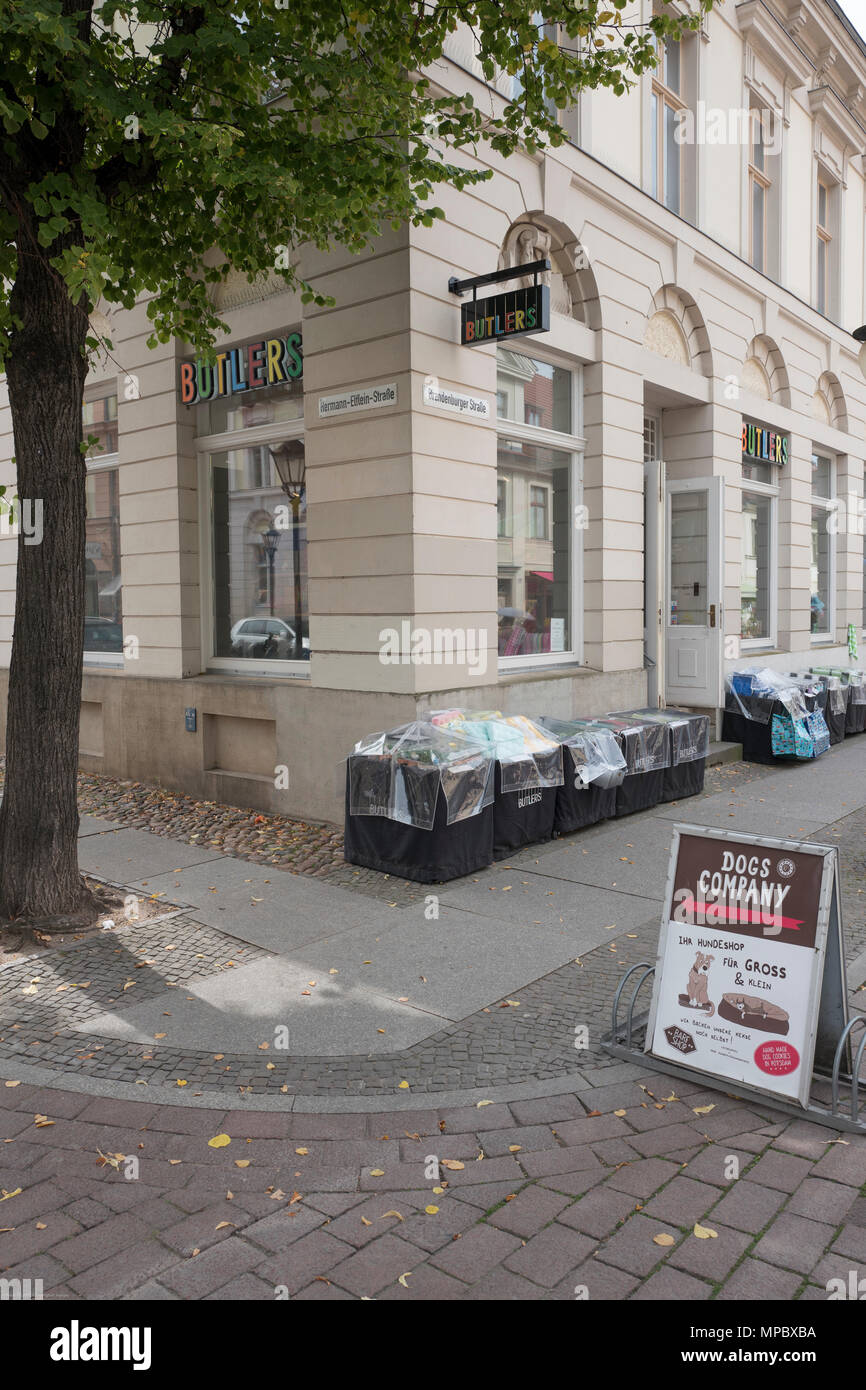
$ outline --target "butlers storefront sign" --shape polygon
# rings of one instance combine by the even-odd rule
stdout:
[[[787,436],[766,427],[743,421],[741,432],[742,455],[753,460],[779,465],[787,465],[789,444]]]
[[[303,376],[302,336],[298,332],[282,337],[274,337],[253,341],[237,347],[219,352],[211,364],[201,359],[179,363],[178,372],[180,401],[187,405],[298,380]]]

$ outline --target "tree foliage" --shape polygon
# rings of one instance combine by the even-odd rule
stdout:
[[[654,37],[696,26],[712,0],[696,0],[692,19],[680,20],[672,10],[643,27],[626,22],[626,0],[549,3],[543,26],[528,0],[343,4],[327,0],[208,0],[208,4],[114,0],[92,7],[86,0],[3,0],[0,19],[0,353],[8,351],[13,325],[8,295],[21,254],[44,254],[82,313],[102,300],[128,307],[146,293],[155,342],[178,335],[202,348],[220,326],[207,289],[231,267],[255,279],[276,268],[289,285],[298,284],[290,253],[303,243],[363,250],[387,223],[429,223],[439,214],[432,200],[442,181],[463,188],[486,175],[469,161],[454,162],[453,151],[474,149],[484,141],[503,154],[562,142],[554,111],[571,104],[582,89],[606,86],[619,93],[655,61]],[[502,73],[518,79],[513,100],[470,81],[458,96],[437,87],[437,64],[448,36],[465,25],[481,69],[490,83]],[[21,215],[37,229],[38,247],[23,245]],[[300,284],[305,297],[317,297],[312,286]]]

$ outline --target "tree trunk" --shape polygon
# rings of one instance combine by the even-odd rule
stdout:
[[[65,284],[47,262],[48,252],[36,242],[36,220],[24,215],[19,223],[18,266],[10,303],[14,325],[6,366],[15,442],[19,523],[16,599],[8,701],[5,786],[0,813],[0,918],[88,920],[93,914],[93,899],[79,873],[77,857],[77,779],[85,588],[85,460],[80,450],[87,316],[84,300],[73,304]]]

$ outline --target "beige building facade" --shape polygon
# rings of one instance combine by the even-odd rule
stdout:
[[[848,663],[848,632],[864,643],[864,489],[866,385],[852,331],[866,320],[866,49],[834,4],[725,2],[624,96],[591,92],[561,118],[569,139],[540,156],[482,154],[492,177],[462,194],[444,187],[435,198],[446,215],[431,227],[386,232],[371,253],[301,251],[301,272],[337,302],[329,309],[303,304],[276,280],[253,287],[238,276],[217,291],[227,325],[215,368],[194,362],[180,341],[149,350],[146,304],[95,316],[114,348],[89,373],[84,431],[95,439],[89,456],[88,591],[80,755],[84,769],[165,785],[201,797],[323,820],[341,816],[340,761],[361,736],[451,704],[570,717],[663,702],[719,710],[725,671],[745,662],[790,670]],[[460,343],[460,302],[448,281],[549,259],[550,330]],[[457,31],[434,75],[444,89],[471,89],[478,104],[497,99],[476,71],[469,38]],[[8,668],[14,604],[16,537],[0,529],[0,664]],[[0,401],[0,479],[14,484],[14,446],[5,395]],[[648,4],[623,19],[649,18]]]

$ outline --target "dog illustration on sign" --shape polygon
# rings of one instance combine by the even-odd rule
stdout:
[[[688,979],[688,992],[679,996],[679,1003],[686,1007],[700,1010],[711,1017],[715,1012],[715,1006],[709,998],[708,993],[708,974],[710,966],[714,961],[715,957],[698,951],[694,965],[690,969]]]

